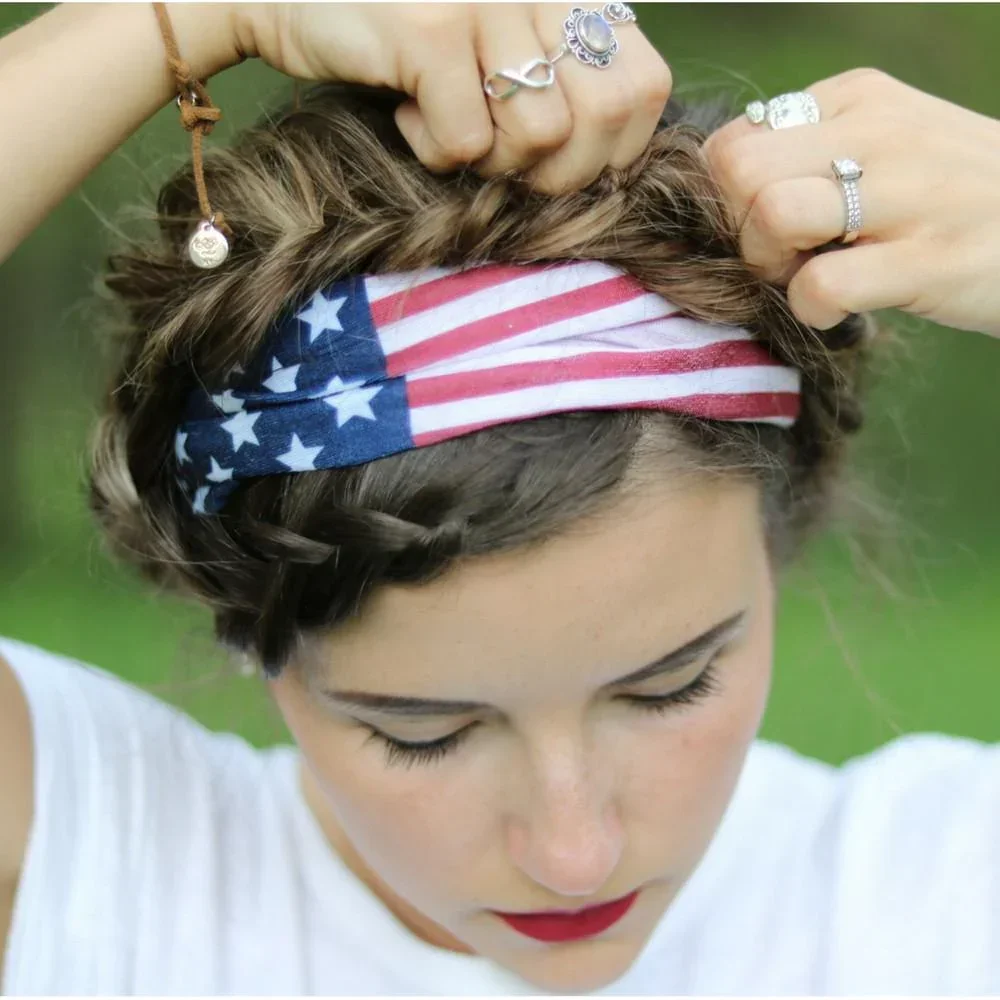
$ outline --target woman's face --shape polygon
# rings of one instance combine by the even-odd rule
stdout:
[[[383,589],[359,618],[324,642],[303,675],[289,670],[270,687],[304,757],[303,784],[307,800],[335,849],[412,931],[435,945],[485,955],[543,990],[577,993],[598,989],[621,976],[636,958],[665,910],[698,864],[722,818],[763,715],[772,672],[773,590],[755,488],[745,484],[689,482],[623,501],[612,514],[527,552],[479,557],[430,585]],[[510,925],[495,912],[574,910],[616,899],[641,890],[625,916],[595,937],[544,943]],[[672,668],[629,682],[621,679],[675,653]],[[391,748],[384,739],[430,747]],[[686,703],[665,702],[687,688]]]

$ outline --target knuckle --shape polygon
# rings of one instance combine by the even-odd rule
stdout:
[[[525,150],[553,150],[559,148],[569,140],[573,130],[573,121],[567,108],[563,113],[550,115],[543,117],[525,119],[521,123],[521,147]]]
[[[406,18],[408,30],[421,32],[421,34],[444,35],[452,34],[466,23],[466,15],[461,4],[427,3],[406,5]]]
[[[594,116],[601,125],[608,129],[619,130],[625,127],[631,119],[637,106],[637,96],[633,88],[623,81],[615,87],[609,87],[602,92],[594,108]]]
[[[750,151],[745,142],[738,140],[714,143],[707,153],[710,167],[718,182],[731,197],[741,202],[751,201],[758,187],[757,172]]]
[[[798,208],[782,189],[780,185],[769,185],[763,189],[757,197],[754,204],[754,212],[757,224],[764,233],[776,237],[781,237],[791,231]]]
[[[480,159],[489,153],[493,145],[493,135],[486,132],[482,132],[478,130],[449,138],[441,144],[441,151],[445,160],[453,164],[458,163],[470,163]]]
[[[456,161],[445,155],[440,148],[432,148],[421,151],[418,157],[423,165],[430,171],[434,173],[447,173],[453,171],[458,164]]]
[[[547,195],[564,195],[585,188],[597,178],[600,172],[578,173],[574,174],[567,172],[566,168],[557,166],[553,169],[536,168],[532,177],[534,190]]]
[[[853,90],[859,91],[870,92],[887,87],[890,83],[895,82],[891,76],[883,70],[872,67],[859,67],[847,71],[840,76],[840,81]]]
[[[666,62],[660,60],[654,72],[649,73],[644,79],[643,89],[645,98],[645,105],[653,110],[661,110],[668,100],[673,90],[673,77],[670,69]]]
[[[549,196],[560,196],[569,193],[573,190],[573,186],[565,181],[539,175],[531,178],[533,190],[538,193]]]
[[[799,297],[810,304],[817,305],[825,309],[839,309],[846,300],[845,290],[842,286],[837,269],[823,265],[829,263],[818,256],[800,270],[797,279]]]

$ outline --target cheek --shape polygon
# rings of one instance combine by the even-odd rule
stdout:
[[[489,853],[492,811],[484,790],[490,787],[489,776],[468,768],[456,768],[446,760],[438,766],[387,767],[382,746],[365,731],[333,721],[313,706],[299,687],[279,681],[273,683],[273,692],[287,724],[306,760],[322,800],[318,806],[330,815],[333,837],[341,852],[355,853],[395,891],[418,907],[433,909],[436,901],[468,895],[474,870]]]
[[[628,771],[628,800],[634,836],[640,839],[649,856],[661,856],[669,839],[673,864],[692,870],[709,843],[731,799],[743,766],[746,754],[760,727],[770,686],[771,662],[768,650],[756,650],[752,662],[745,657],[720,668],[721,692],[671,719],[652,715],[637,726],[630,759],[642,762]]]
[[[401,895],[418,905],[454,896],[460,890],[470,871],[471,860],[484,854],[489,841],[489,810],[481,795],[482,781],[471,781],[467,768],[457,768],[449,761],[427,766],[385,766],[382,746],[374,742],[363,745],[367,734],[337,732],[335,727],[329,727],[304,749],[342,830],[363,860]]]

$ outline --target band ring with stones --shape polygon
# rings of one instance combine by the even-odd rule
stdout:
[[[845,230],[838,242],[847,245],[857,239],[863,224],[858,181],[863,175],[863,169],[855,160],[847,158],[833,160],[831,164],[834,174],[841,187],[844,196],[846,221]]]

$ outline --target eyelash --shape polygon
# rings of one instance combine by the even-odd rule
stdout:
[[[430,764],[439,761],[457,748],[479,723],[474,723],[439,740],[426,743],[408,743],[397,740],[368,725],[372,738],[384,744],[387,766],[400,765],[409,767],[418,764]],[[666,696],[620,696],[638,709],[662,714],[682,706],[686,707],[706,699],[720,690],[714,659],[691,684]]]

